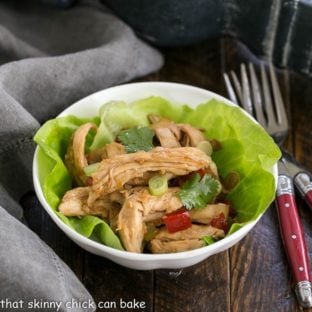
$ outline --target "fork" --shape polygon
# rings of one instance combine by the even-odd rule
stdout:
[[[278,169],[279,173],[276,197],[276,201],[281,234],[284,246],[292,271],[296,283],[295,290],[299,304],[304,307],[312,307],[312,288],[309,261],[307,253],[306,245],[295,199],[293,182],[307,203],[312,209],[312,184],[309,173],[305,172],[282,147],[282,145],[288,134],[288,123],[287,116],[275,73],[272,64],[269,64],[269,81],[263,62],[260,67],[261,85],[258,80],[253,64],[248,64],[249,75],[245,64],[241,64],[241,83],[235,72],[231,70],[230,74],[224,73],[224,78],[227,91],[230,99],[241,106],[263,126],[281,148],[282,152],[282,156],[278,163]]]
[[[274,70],[272,64],[269,64],[269,69],[272,92],[271,91],[263,62],[260,67],[261,71],[261,76],[262,90],[260,87],[253,64],[249,63],[249,73],[250,79],[248,78],[246,65],[241,63],[241,84],[235,72],[231,71],[230,73],[233,83],[233,89],[229,75],[225,73],[224,76],[225,83],[229,97],[232,101],[240,105],[263,126],[274,139],[276,143],[280,146],[282,152],[281,163],[285,165],[291,176],[293,176],[294,183],[299,192],[307,204],[312,210],[312,174],[303,169],[301,165],[283,148],[283,144],[288,134],[288,122],[285,108]],[[271,92],[273,96],[272,100]]]

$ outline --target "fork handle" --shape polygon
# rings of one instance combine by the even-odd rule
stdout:
[[[312,181],[311,177],[308,173],[303,171],[304,172],[299,172],[294,178],[294,183],[296,186],[299,192],[304,199],[308,205],[311,210],[312,208]]]
[[[296,205],[293,185],[292,180],[288,175],[279,175],[278,180],[277,196],[276,200],[281,234],[285,249],[293,275],[296,284],[305,281],[311,281],[309,262],[306,246],[301,223],[298,213],[297,205]]]

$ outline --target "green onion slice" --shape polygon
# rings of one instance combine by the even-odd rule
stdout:
[[[210,142],[208,141],[201,141],[201,143],[200,141],[196,147],[201,150],[209,156],[211,156],[213,152],[213,148]]]
[[[97,171],[100,165],[100,162],[96,162],[98,163],[94,163],[87,166],[83,168],[85,174],[88,176],[92,175],[95,171]]]
[[[149,186],[149,190],[152,195],[158,196],[164,194],[168,189],[168,181],[166,176],[162,175],[156,175],[149,179],[149,183],[148,181]]]

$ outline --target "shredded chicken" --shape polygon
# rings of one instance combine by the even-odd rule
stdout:
[[[107,218],[108,216],[108,212],[112,203],[108,196],[105,198],[96,200],[92,206],[88,206],[87,201],[90,191],[90,187],[78,187],[73,189],[66,192],[62,199],[58,209],[62,213],[66,216],[73,216],[94,215],[98,215]]]
[[[125,200],[125,194],[122,192],[114,192],[96,200],[92,207],[88,206],[87,201],[90,191],[90,187],[78,187],[71,190],[67,191],[63,197],[58,209],[63,214],[66,216],[76,216],[95,215],[105,219],[109,222],[111,227],[115,230],[117,226],[117,217],[123,204]]]
[[[177,193],[180,188],[169,188],[167,192],[159,196],[152,196],[147,188],[140,188],[131,194],[127,192],[126,199],[118,217],[117,228],[126,250],[134,252],[141,252],[143,240],[146,230],[145,222],[161,220],[164,215],[180,209],[183,205]],[[200,238],[208,233],[215,235],[221,235],[223,231],[210,227],[202,227],[194,225],[191,230],[178,232],[179,234],[166,236],[168,232],[164,230],[159,233],[155,239],[161,242],[154,241],[154,244],[164,244],[163,240],[171,239],[181,241],[177,244],[184,245],[202,244]],[[208,224],[213,218],[218,217],[222,212],[228,217],[228,205],[223,204],[209,205],[204,208],[190,211],[191,220],[199,223]],[[206,234],[201,236],[203,230]],[[199,243],[196,235],[199,235]],[[169,244],[170,246],[175,244]]]
[[[166,229],[162,229],[157,235],[154,239],[159,239],[165,241],[179,240],[194,239],[200,239],[205,236],[210,236],[218,238],[224,236],[224,231],[220,229],[211,226],[203,225],[197,225],[193,224],[191,227],[184,230],[173,233],[169,233]]]
[[[203,247],[204,243],[202,239],[205,236],[211,236],[215,238],[221,238],[225,236],[224,231],[214,227],[207,225],[197,225],[193,224],[190,228],[180,231],[174,233],[170,233],[164,228],[158,232],[156,236],[150,241],[151,247],[151,251],[154,253],[166,253],[184,251],[196,248]]]
[[[141,203],[133,199],[131,195],[127,196],[121,210],[117,218],[117,230],[121,239],[126,250],[132,252],[142,252],[142,244],[145,232],[146,232],[146,226],[143,220],[143,207]]]
[[[104,147],[92,150],[87,156],[88,162],[90,164],[98,162],[106,158],[112,158],[117,155],[125,154],[126,153],[125,149],[123,145],[117,142],[113,142],[105,145]]]
[[[180,131],[181,129],[182,137],[182,141],[181,145],[184,146],[190,146],[194,147],[198,146],[199,143],[206,140],[206,139],[203,133],[200,129],[194,127],[188,124],[178,124]]]
[[[112,143],[106,145],[106,148],[107,158],[112,158],[118,155],[126,154],[126,152],[124,146],[121,144],[116,142],[112,142]]]
[[[198,209],[193,209],[189,211],[192,221],[199,223],[206,224],[210,224],[211,220],[223,214],[227,220],[229,213],[229,205],[221,203],[217,203],[219,204],[210,204],[205,207],[206,208]]]
[[[149,119],[152,123],[151,127],[155,132],[156,136],[158,139],[162,147],[169,147],[167,148],[179,147],[181,146],[179,142],[181,135],[179,128],[175,123],[170,120],[157,115],[149,114]]]
[[[132,153],[126,153],[125,147],[117,142],[112,142],[85,155],[85,143],[89,130],[98,130],[94,123],[87,123],[79,127],[74,133],[70,141],[65,158],[65,163],[78,187],[65,193],[58,208],[65,216],[77,216],[94,215],[104,219],[119,236],[124,247],[127,251],[141,253],[148,240],[151,253],[165,253],[185,251],[199,248],[204,246],[203,236],[210,236],[221,239],[225,234],[223,230],[211,226],[212,220],[223,214],[227,220],[229,213],[229,205],[221,203],[212,203],[201,209],[190,209],[189,214],[192,224],[189,228],[172,233],[168,232],[163,221],[164,216],[177,210],[184,206],[179,195],[180,188],[177,181],[186,178],[191,173],[200,171],[219,179],[217,168],[211,157],[196,147],[201,142],[207,140],[200,129],[187,124],[177,124],[170,120],[156,115],[149,115],[150,126],[154,131],[158,140],[153,140],[161,145],[147,152],[143,151]],[[170,187],[163,194],[156,196],[151,194],[148,185],[151,178],[156,175],[166,176]],[[94,171],[88,178],[84,172],[84,167],[94,163],[100,163],[94,166]]]
[[[125,184],[132,179],[142,177],[145,172],[150,171],[156,171],[164,173],[170,173],[178,176],[185,175],[191,172],[197,171],[200,169],[210,168],[217,176],[217,171],[216,166],[209,156],[197,148],[187,147],[177,149],[175,148],[167,148],[157,147],[148,152],[143,151],[131,154],[119,155],[111,159],[105,159],[101,162],[100,167],[96,172],[92,174],[92,178],[93,182],[92,186],[92,190],[88,199],[88,205],[92,206],[96,199],[116,190],[122,189]]]
[[[91,151],[89,153],[86,157],[89,164],[91,164],[99,162],[104,159],[107,158],[106,146],[103,147],[99,148],[98,148]]]
[[[173,188],[169,188],[164,194],[157,196],[151,195],[148,188],[143,188],[135,192],[132,196],[133,199],[141,203],[143,208],[143,217],[145,222],[151,221],[155,219],[153,216],[160,213],[163,217],[164,214],[170,213],[177,210],[183,206],[183,205],[178,195],[179,188],[175,187]]]
[[[127,186],[135,187],[138,186],[144,186],[148,185],[148,181],[153,177],[159,175],[160,173],[156,171],[154,172],[150,171],[152,172],[146,171],[148,172],[144,172],[142,177],[137,177],[132,179],[127,182]],[[176,177],[174,174],[170,173],[166,173],[163,175],[165,175],[168,181],[173,178]]]
[[[154,215],[163,215],[181,208],[182,204],[177,194],[177,188],[170,188],[167,192],[160,196],[152,196],[147,188],[138,188],[135,192],[126,192],[126,199],[120,211],[117,222],[117,230],[127,251],[137,252],[141,252],[144,235],[146,231],[146,227],[145,222],[153,220]]]
[[[201,130],[188,124],[177,124],[168,119],[155,115],[149,115],[148,117],[152,123],[151,128],[154,129],[156,135],[162,147],[168,147],[172,148],[173,147],[190,146],[195,147],[201,142],[206,140],[205,136]]]
[[[144,211],[144,222],[156,221],[162,218],[166,214],[173,212],[183,207],[183,205],[178,195],[179,188],[169,188],[167,192],[160,196],[156,196],[148,195],[143,199]]]
[[[167,148],[179,147],[181,146],[179,142],[169,128],[168,128],[154,127],[155,133],[162,147],[169,147]]]
[[[78,128],[74,133],[67,148],[67,152],[65,156],[65,163],[74,180],[78,185],[82,186],[86,185],[86,182],[88,178],[85,174],[83,168],[89,164],[85,155],[85,143],[88,132],[92,129],[96,131],[98,127],[92,123],[85,123]]]
[[[153,239],[150,243],[150,248],[153,254],[154,253],[170,253],[186,251],[195,249],[200,248],[204,246],[204,241],[200,239],[190,239],[186,240],[170,241],[164,241],[156,239]]]

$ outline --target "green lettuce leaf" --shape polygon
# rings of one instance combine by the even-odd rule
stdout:
[[[157,114],[170,119],[178,121],[192,109],[185,105],[174,105],[165,99],[157,96],[153,96],[148,98],[137,101],[130,106],[126,103],[121,101],[112,101],[102,106],[99,111],[101,122],[99,130],[95,137],[90,150],[95,149],[115,140],[116,136],[120,130],[130,128],[138,125],[143,126],[149,126],[148,114]]]
[[[187,106],[172,103],[160,97],[151,97],[129,104],[122,102],[112,102],[101,107],[98,117],[92,120],[81,119],[71,116],[50,120],[40,128],[34,139],[40,147],[39,152],[39,165],[40,181],[45,197],[50,205],[64,222],[86,237],[94,239],[114,248],[122,249],[119,239],[104,221],[96,217],[88,216],[81,218],[69,218],[62,215],[56,210],[64,193],[71,188],[71,181],[63,160],[66,149],[70,136],[78,126],[87,121],[92,121],[99,125],[99,130],[90,144],[91,150],[114,140],[119,131],[128,127],[148,125],[148,114],[157,114],[180,123],[189,123],[197,127],[203,128],[208,139],[215,139],[222,143],[222,149],[213,153],[212,157],[217,165],[220,175],[224,177],[233,170],[239,173],[241,182],[227,195],[236,213],[235,221],[231,226],[228,235],[236,231],[249,222],[258,218],[274,199],[275,191],[275,182],[270,170],[280,157],[280,150],[268,134],[259,126],[250,120],[240,109],[225,104],[214,99],[200,105],[194,109]]]
[[[52,208],[62,221],[82,235],[89,237],[108,246],[118,249],[123,249],[119,239],[110,228],[109,225],[99,218],[94,216],[74,217],[67,217],[60,213],[57,209],[61,199],[67,190],[72,189],[72,182],[67,169],[63,162],[69,140],[73,132],[81,125],[86,122],[90,121],[98,124],[98,118],[90,119],[80,119],[73,116],[68,116],[51,120],[47,122],[39,129],[34,138],[35,142],[39,145],[38,157],[39,165],[39,180],[42,187],[45,198]]]
[[[204,246],[207,246],[212,244],[216,242],[216,238],[215,240],[212,236],[207,236],[207,235],[203,237],[202,236],[203,243],[204,241]]]
[[[238,222],[232,224],[229,233],[233,233],[245,223],[256,219],[261,215],[274,199],[275,193],[275,182],[270,170],[280,157],[281,153],[278,147],[270,136],[265,132],[263,128],[251,121],[247,115],[242,112],[239,108],[219,104],[221,103],[214,99],[207,103],[201,104],[192,112],[186,116],[184,121],[205,129],[205,133],[208,139],[216,139],[222,143],[222,149],[213,153],[212,158],[216,162],[220,175],[224,177],[233,170],[239,173],[240,177],[240,183],[229,194],[227,198],[232,204],[237,216],[236,219]]]

